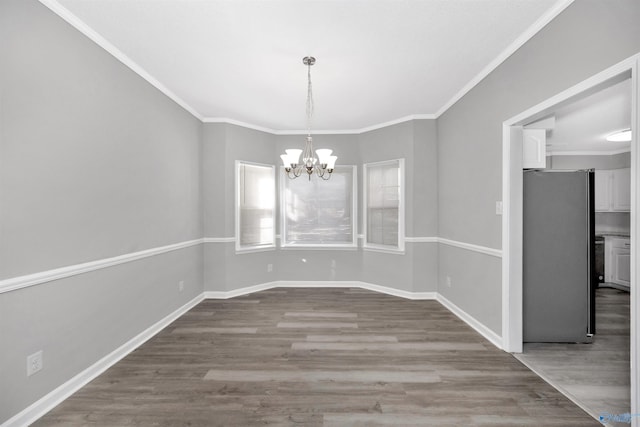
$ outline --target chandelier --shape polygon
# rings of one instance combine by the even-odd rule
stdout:
[[[317,149],[314,154],[311,132],[311,123],[314,110],[311,77],[311,66],[315,64],[316,59],[313,57],[303,57],[303,64],[307,66],[308,70],[308,79],[306,107],[307,123],[307,135],[304,150],[298,149],[286,149],[284,154],[280,156],[283,162],[286,174],[291,179],[299,178],[305,171],[310,181],[314,173],[324,180],[329,180],[333,171],[338,156],[332,156],[332,150],[328,149]],[[302,154],[302,163],[300,163],[300,157]]]

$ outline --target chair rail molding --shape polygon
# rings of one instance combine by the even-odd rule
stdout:
[[[198,245],[203,243],[203,239],[196,239],[172,244],[117,256],[63,267],[26,275],[5,279],[0,281],[0,293],[8,292],[61,279],[110,267],[173,251]]]

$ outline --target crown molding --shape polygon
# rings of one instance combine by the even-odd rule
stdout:
[[[311,134],[318,135],[332,135],[361,134],[394,125],[414,120],[433,120],[437,117],[433,114],[413,114],[386,122],[358,129],[347,129],[343,130],[337,129],[313,130]],[[276,135],[304,135],[308,133],[308,130],[277,130],[257,125],[228,118],[206,117],[202,119],[202,123],[219,123],[230,124],[264,132]]]
[[[278,131],[276,130],[261,126],[229,118],[205,117],[200,120],[205,123],[229,124],[233,125],[263,132],[276,135],[278,134]]]
[[[573,0],[558,0],[557,3],[528,28],[513,42],[464,86],[447,102],[436,112],[435,117],[438,118],[463,97],[514,53],[527,42],[570,5],[575,1]]]
[[[360,129],[357,133],[364,133],[387,127],[394,125],[414,120],[435,120],[438,116],[434,114],[412,114],[414,115],[405,116],[397,119],[374,125]]]
[[[225,123],[276,135],[295,135],[306,134],[307,130],[277,130],[229,118],[205,117],[164,85],[147,71],[90,27],[74,14],[55,0],[37,0],[41,3],[110,54],[203,123]],[[314,130],[313,134],[361,134],[408,121],[415,120],[429,119],[434,120],[438,118],[499,66],[503,62],[571,4],[575,0],[558,0],[556,4],[543,15],[473,78],[434,114],[415,114],[358,129],[330,130]]]
[[[66,8],[60,4],[55,0],[39,0],[39,2],[45,6],[110,54],[145,80],[196,118],[202,122],[203,118],[198,112],[149,73],[143,68],[117,48]]]

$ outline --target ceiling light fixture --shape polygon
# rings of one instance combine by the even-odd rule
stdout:
[[[606,140],[610,142],[630,142],[632,139],[632,134],[630,129],[626,129],[626,130],[619,131],[612,134],[606,137]]]
[[[315,64],[315,58],[310,56],[303,58],[303,64],[308,67],[308,79],[306,108],[307,122],[307,135],[304,150],[298,149],[286,149],[284,154],[280,156],[283,162],[286,174],[291,179],[297,178],[306,172],[310,181],[314,172],[324,180],[329,180],[334,169],[337,156],[332,156],[332,150],[328,149],[319,149],[315,151],[317,158],[314,154],[311,132],[311,123],[314,110],[311,77],[311,66]],[[301,153],[303,162],[299,163]]]

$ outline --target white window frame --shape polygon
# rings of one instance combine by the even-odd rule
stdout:
[[[352,237],[351,242],[345,243],[290,243],[286,242],[286,211],[285,182],[290,179],[284,170],[284,166],[281,166],[279,175],[280,185],[279,195],[280,199],[280,246],[282,250],[301,249],[326,250],[357,250],[358,246],[358,234],[357,230],[358,222],[358,214],[357,210],[358,200],[358,177],[356,165],[340,165],[335,168],[336,172],[340,168],[352,168],[352,198],[351,202],[352,216]],[[309,177],[305,174],[295,179],[307,181]],[[314,174],[311,178],[313,180],[323,180]]]
[[[363,249],[365,250],[401,254],[405,253],[405,159],[401,158],[363,164]],[[398,163],[399,182],[400,188],[399,196],[398,223],[398,245],[396,246],[371,243],[368,242],[368,224],[367,220],[368,208],[368,172],[371,167],[391,165]]]
[[[276,168],[274,165],[257,163],[248,161],[236,160],[235,163],[235,245],[236,253],[246,253],[268,251],[275,250],[276,246],[276,232],[277,216],[276,207],[276,179],[275,172]],[[257,166],[271,169],[271,173],[273,182],[273,203],[271,207],[273,222],[273,235],[270,243],[259,245],[241,245],[240,238],[240,230],[241,226],[240,221],[240,197],[241,193],[240,184],[240,166],[242,165]]]

